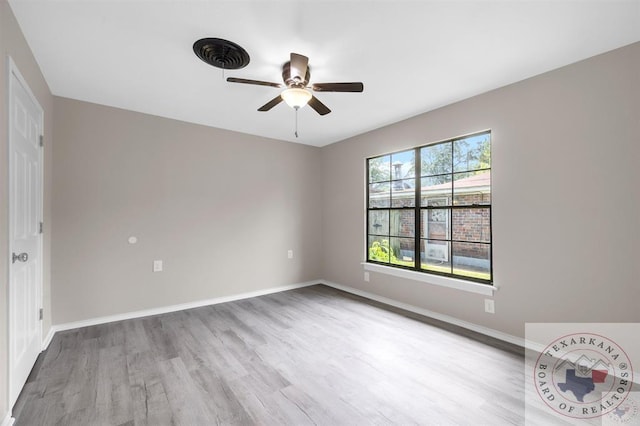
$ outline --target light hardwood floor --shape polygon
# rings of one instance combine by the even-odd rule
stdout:
[[[14,409],[17,426],[48,425],[250,425],[365,425],[400,424],[485,425],[524,424],[524,358],[519,348],[319,285],[297,290],[167,314],[106,324],[57,333],[47,351],[41,355]],[[550,424],[542,414],[540,424]]]

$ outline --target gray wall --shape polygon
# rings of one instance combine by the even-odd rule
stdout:
[[[340,284],[350,286],[517,336],[524,336],[524,322],[613,322],[640,322],[640,267],[640,216],[638,184],[640,180],[640,42],[632,45],[323,148],[322,155],[324,194],[323,215],[323,278]],[[488,128],[492,129],[493,252],[495,283],[501,289],[495,293],[496,315],[484,314],[483,296],[374,273],[370,283],[363,282],[365,169],[366,157],[453,137]]]
[[[56,324],[254,291],[321,278],[321,173],[318,148],[267,139],[56,97],[55,102],[55,126],[53,228],[53,311]],[[164,260],[164,272],[152,273],[153,259]],[[137,236],[138,244],[129,245],[128,236]],[[294,259],[287,259],[287,249],[294,249]]]
[[[6,100],[8,91],[7,82],[8,56],[11,56],[45,112],[44,119],[45,146],[44,157],[44,242],[43,274],[44,284],[44,315],[43,332],[45,336],[51,326],[50,291],[51,273],[51,237],[51,200],[52,144],[53,98],[47,85],[6,0],[0,0],[0,130],[0,191],[0,388],[0,422],[9,410],[7,393],[8,387],[7,375],[8,371],[7,309],[8,283],[8,200],[8,152],[7,125],[8,121]]]

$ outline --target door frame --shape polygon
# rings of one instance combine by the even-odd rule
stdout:
[[[26,80],[20,72],[12,57],[7,54],[7,98],[5,103],[7,108],[7,153],[10,154],[13,141],[11,137],[11,122],[13,101],[14,84],[19,84],[23,87],[30,99],[38,109],[40,133],[44,135],[44,110],[33,93]],[[12,325],[12,316],[14,308],[8,302],[7,315],[8,367],[7,393],[9,400],[9,407],[10,413],[19,395],[12,395],[12,381],[15,374],[12,355],[15,344],[14,337],[11,333]],[[38,240],[39,260],[36,269],[37,273],[36,298],[39,304],[36,310],[43,307],[44,274],[44,246],[43,241],[44,233],[40,232]],[[10,257],[13,250],[11,232],[12,215],[11,194],[12,176],[10,155],[7,155],[7,162],[8,177],[7,181],[8,207],[7,223],[8,235],[8,254]],[[40,183],[40,190],[38,196],[38,211],[40,222],[43,222],[44,208],[44,151],[42,147],[38,152],[38,159],[39,165],[38,176]],[[11,286],[12,272],[11,263],[8,263],[7,274],[7,301],[11,302]],[[38,328],[38,339],[40,343],[40,350],[42,350],[43,332],[43,321],[39,321]]]

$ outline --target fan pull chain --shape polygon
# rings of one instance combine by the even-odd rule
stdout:
[[[299,107],[296,107],[295,110],[295,131],[294,133],[296,138],[298,138],[298,113]]]

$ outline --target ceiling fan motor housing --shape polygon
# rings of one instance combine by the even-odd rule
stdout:
[[[294,88],[302,88],[306,87],[309,82],[310,78],[310,67],[307,67],[304,79],[302,82],[299,78],[292,78],[291,73],[291,64],[292,63],[288,62],[283,65],[283,70],[282,74],[283,80],[287,87]]]

